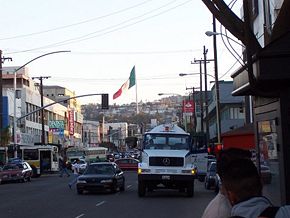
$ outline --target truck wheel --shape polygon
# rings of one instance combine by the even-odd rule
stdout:
[[[83,195],[83,190],[81,189],[77,189],[77,193],[81,195],[82,193]]]
[[[193,197],[194,195],[194,182],[189,182],[186,189],[186,193],[187,197]]]
[[[144,183],[142,182],[138,182],[138,193],[139,197],[144,197],[146,193],[146,187]]]

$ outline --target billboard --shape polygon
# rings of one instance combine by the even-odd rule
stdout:
[[[195,105],[193,100],[183,100],[183,104],[182,111],[184,113],[195,113]]]

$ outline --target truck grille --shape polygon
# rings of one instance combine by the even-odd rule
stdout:
[[[149,165],[152,166],[183,166],[184,164],[184,159],[180,157],[150,157],[149,160]]]

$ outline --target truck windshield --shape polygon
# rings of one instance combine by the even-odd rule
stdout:
[[[146,134],[144,137],[144,149],[154,149],[173,150],[189,150],[190,145],[189,141],[189,137],[188,135],[168,134]]]

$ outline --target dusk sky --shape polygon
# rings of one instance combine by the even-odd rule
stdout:
[[[68,50],[72,52],[51,55],[38,59],[28,65],[30,76],[52,76],[44,81],[44,85],[56,85],[65,87],[79,95],[94,93],[109,93],[110,104],[119,104],[135,102],[135,86],[113,101],[112,96],[130,76],[130,71],[134,65],[136,69],[138,101],[148,102],[161,98],[157,93],[188,94],[186,87],[199,87],[199,75],[179,77],[179,73],[199,73],[199,64],[191,64],[194,60],[203,58],[203,45],[208,49],[208,60],[213,58],[212,38],[205,35],[206,31],[212,30],[212,15],[201,0],[115,0],[86,0],[82,1],[70,0],[52,0],[48,1],[30,0],[13,0],[2,2],[1,6],[0,33],[0,48],[3,52],[3,56],[12,58],[13,62],[5,62],[2,66],[20,66],[40,55],[50,52],[62,50]],[[230,74],[239,67],[236,60],[225,47],[220,36],[217,36],[218,44],[218,69],[221,80],[231,80]],[[81,103],[100,103],[100,97],[88,97],[80,99]],[[238,16],[242,1],[235,1],[225,0],[226,4],[230,2]],[[208,74],[214,75],[213,61],[208,66]],[[233,43],[235,50],[241,53],[241,47]],[[217,32],[221,31],[219,22],[217,24]],[[209,87],[213,78],[209,78]]]

